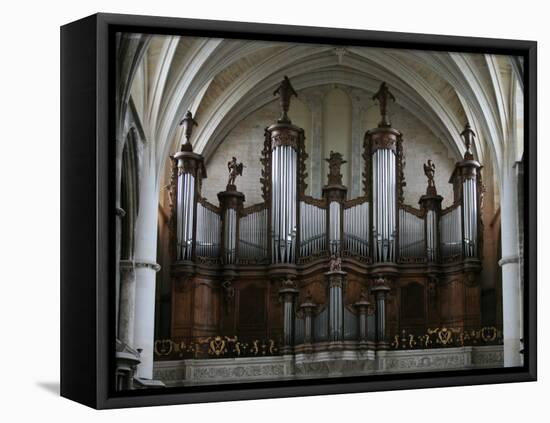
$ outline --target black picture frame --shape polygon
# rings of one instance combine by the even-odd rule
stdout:
[[[294,26],[111,14],[96,14],[61,27],[61,367],[61,395],[97,409],[344,393],[532,381],[537,379],[536,241],[537,237],[536,159],[537,116],[537,42],[527,41]],[[199,36],[315,43],[364,45],[379,47],[521,55],[524,61],[525,125],[525,211],[525,248],[524,335],[524,367],[496,369],[453,371],[329,379],[252,383],[243,384],[115,392],[112,385],[114,341],[112,279],[114,272],[114,233],[113,154],[111,141],[114,131],[114,34],[118,31],[163,34],[181,34]]]

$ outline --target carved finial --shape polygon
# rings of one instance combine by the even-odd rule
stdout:
[[[291,96],[298,96],[291,84],[289,78],[285,75],[278,88],[274,91],[273,95],[279,95],[281,111],[281,116],[278,121],[278,123],[291,123],[290,119],[289,119],[287,114],[290,106],[290,100]]]
[[[346,48],[342,47],[336,47],[335,49],[334,47],[334,52],[337,57],[339,66],[340,64],[341,66],[343,62],[343,58],[347,53],[348,52]]]
[[[464,159],[469,160],[473,160],[473,154],[471,150],[471,146],[472,146],[474,141],[474,137],[476,136],[469,123],[467,122],[465,126],[465,129],[460,134],[464,139],[466,150],[464,157]]]
[[[186,143],[182,144],[181,151],[192,151],[192,146],[190,142],[190,139],[193,131],[193,127],[198,125],[192,115],[191,111],[187,111],[184,117],[180,123],[183,127],[185,138],[185,142]]]
[[[238,163],[236,157],[232,157],[232,159],[228,162],[227,167],[228,167],[229,175],[227,186],[227,190],[236,190],[235,181],[236,177],[242,175],[244,167],[242,163]]]
[[[297,288],[296,283],[291,276],[289,276],[281,280],[281,289],[291,289],[293,290]]]
[[[378,91],[372,98],[373,100],[377,100],[380,108],[381,120],[378,126],[381,127],[391,127],[391,123],[388,118],[387,114],[388,98],[395,102],[395,98],[393,94],[389,90],[385,82],[382,82]]]
[[[428,179],[428,183],[427,194],[430,195],[437,195],[434,178],[435,174],[435,165],[430,158],[423,166],[424,168],[424,172],[426,176]]]
[[[348,162],[343,159],[342,153],[335,152],[331,150],[330,153],[329,158],[325,159],[329,164],[328,185],[342,185],[342,175],[340,172],[341,166]]]

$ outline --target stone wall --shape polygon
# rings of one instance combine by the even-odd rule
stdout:
[[[463,347],[420,350],[385,351],[373,352],[346,351],[288,355],[269,357],[160,361],[155,363],[155,378],[172,387],[176,386],[264,381],[352,376],[394,373],[408,373],[485,368],[501,368],[503,364],[503,353],[502,346]]]

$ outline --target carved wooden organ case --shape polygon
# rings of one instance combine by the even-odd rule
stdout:
[[[202,156],[193,152],[189,139],[195,122],[189,112],[183,122],[187,141],[173,157],[172,190],[173,206],[171,224],[173,255],[173,275],[171,340],[186,345],[205,341],[216,342],[221,356],[238,340],[251,351],[263,344],[263,354],[300,353],[337,349],[357,349],[376,350],[391,348],[394,337],[403,331],[421,336],[430,328],[457,328],[464,331],[480,326],[480,289],[478,281],[482,237],[481,206],[482,199],[481,166],[474,158],[471,148],[474,135],[468,125],[463,133],[467,151],[449,179],[454,187],[454,202],[442,210],[442,197],[437,193],[433,177],[434,167],[430,160],[424,167],[429,184],[417,208],[403,203],[404,177],[403,134],[391,126],[387,113],[388,100],[395,100],[384,83],[374,98],[380,104],[381,120],[378,126],[364,134],[363,196],[347,200],[347,188],[342,183],[340,168],[346,162],[339,152],[330,152],[328,180],[319,199],[306,195],[306,158],[304,130],[292,124],[287,114],[292,94],[296,95],[286,76],[277,91],[281,108],[281,117],[266,130],[260,159],[263,167],[260,183],[264,202],[245,207],[245,195],[238,191],[234,175],[224,191],[218,194],[219,204],[211,204],[201,196],[201,183],[206,174]],[[197,358],[199,349],[188,348]],[[237,355],[247,352],[238,347]]]

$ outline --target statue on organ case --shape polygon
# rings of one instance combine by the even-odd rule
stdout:
[[[329,271],[332,272],[341,271],[341,264],[342,264],[340,256],[332,255],[329,262]]]
[[[283,79],[280,84],[274,92],[273,95],[279,95],[280,101],[280,105],[282,114],[277,123],[291,123],[291,122],[287,115],[290,105],[290,99],[293,94],[296,98],[298,95],[292,86],[288,77],[285,75]]]
[[[235,186],[235,181],[237,176],[242,176],[243,170],[244,167],[242,163],[237,163],[237,161],[236,157],[232,157],[232,159],[228,162],[227,166],[228,166],[229,175],[228,184],[227,183],[228,188],[231,186]]]
[[[434,179],[435,171],[435,164],[429,159],[425,165],[424,163],[424,172],[428,179],[428,187],[435,187]]]
[[[198,126],[198,124],[194,118],[191,111],[187,111],[184,118],[181,120],[180,125],[183,126],[183,130],[185,138],[185,143],[181,147],[181,151],[192,151],[192,146],[190,140],[193,130],[193,126]]]
[[[378,91],[372,98],[373,100],[377,100],[379,104],[380,109],[381,119],[379,126],[384,127],[389,127],[392,125],[388,119],[387,112],[388,100],[396,101],[395,97],[389,90],[385,82],[382,82]]]

